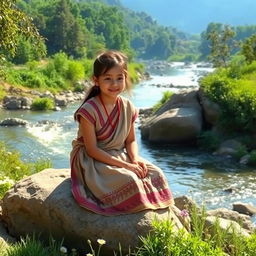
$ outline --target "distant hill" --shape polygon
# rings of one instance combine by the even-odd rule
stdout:
[[[145,0],[119,0],[124,6],[136,11],[143,11],[147,13],[157,20],[161,25],[171,26],[188,33],[200,33],[204,30],[210,22],[218,22],[235,26],[242,25],[256,25],[256,17],[255,13],[256,7],[256,0],[197,0]]]

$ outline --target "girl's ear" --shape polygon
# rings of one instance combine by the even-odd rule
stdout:
[[[98,78],[95,76],[92,77],[92,78],[94,85],[98,85]]]

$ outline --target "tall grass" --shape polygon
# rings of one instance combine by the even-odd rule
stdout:
[[[10,150],[3,142],[0,142],[0,198],[2,198],[6,192],[6,191],[12,187],[15,182],[23,178],[24,177],[40,171],[47,168],[51,167],[52,163],[48,160],[39,160],[33,163],[28,163],[21,160],[21,158],[20,153],[14,150]]]

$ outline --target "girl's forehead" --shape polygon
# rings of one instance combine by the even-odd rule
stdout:
[[[103,76],[110,75],[122,75],[124,74],[124,70],[123,67],[122,67],[118,65],[117,65],[113,67],[108,70],[104,73],[102,74]]]

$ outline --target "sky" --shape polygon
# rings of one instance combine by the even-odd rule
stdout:
[[[256,25],[256,0],[183,0],[121,0],[123,5],[135,11],[144,11],[150,15],[162,25],[175,27],[185,32],[194,33],[200,33],[204,30],[210,22],[218,22],[234,26],[241,25]]]

